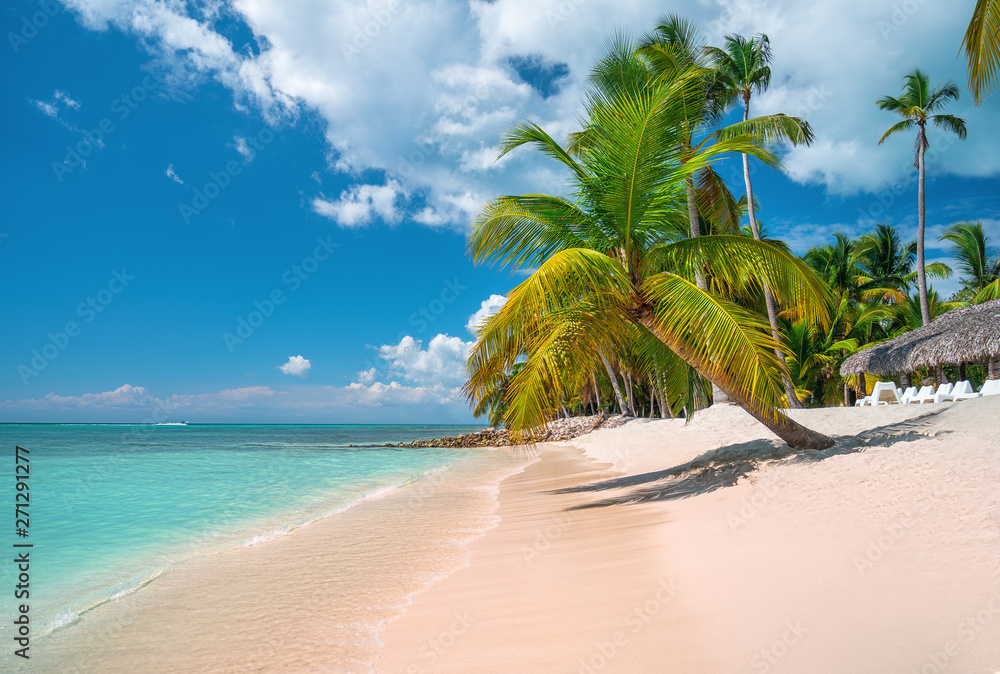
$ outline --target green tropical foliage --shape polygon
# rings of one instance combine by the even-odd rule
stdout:
[[[476,413],[528,440],[553,417],[603,412],[683,418],[725,394],[795,447],[828,447],[831,440],[792,421],[780,409],[802,401],[811,406],[852,404],[850,391],[863,383],[839,373],[842,360],[860,349],[909,331],[958,306],[1000,296],[1000,259],[979,224],[954,225],[945,234],[962,289],[944,301],[928,283],[952,276],[950,265],[924,260],[924,154],[928,122],[965,137],[964,121],[939,111],[959,94],[953,83],[934,90],[919,69],[907,75],[902,96],[881,98],[879,106],[904,117],[878,141],[905,130],[917,130],[916,162],[919,172],[917,239],[909,241],[896,227],[883,223],[855,238],[842,233],[796,257],[786,243],[770,236],[759,222],[748,166],[749,156],[780,170],[780,146],[811,142],[814,134],[807,121],[784,115],[750,117],[751,96],[768,88],[772,55],[767,35],[727,37],[722,49],[705,46],[693,24],[673,14],[640,40],[617,34],[591,73],[579,129],[561,143],[531,121],[516,125],[500,140],[500,156],[527,149],[545,154],[565,173],[570,188],[564,196],[532,194],[499,196],[483,206],[468,241],[474,262],[530,274],[509,293],[505,306],[482,326],[468,360],[469,380],[464,389]],[[742,154],[746,194],[735,197],[718,174],[719,162]],[[727,112],[741,102],[743,120],[724,125]]]
[[[624,37],[613,41],[591,78],[582,130],[569,151],[535,124],[520,124],[501,141],[501,156],[527,144],[559,162],[574,182],[570,198],[536,194],[499,197],[485,206],[470,237],[470,251],[475,262],[537,270],[510,292],[506,304],[483,328],[469,358],[470,378],[465,390],[473,402],[482,400],[523,359],[524,367],[510,378],[503,421],[511,430],[528,436],[579,394],[599,365],[601,353],[628,352],[644,379],[662,380],[670,407],[691,396],[691,367],[795,447],[827,447],[833,441],[792,421],[780,411],[786,365],[773,354],[779,346],[762,317],[732,299],[700,287],[716,280],[736,295],[757,295],[765,282],[782,302],[798,307],[803,316],[822,324],[828,320],[826,288],[804,263],[772,246],[737,235],[714,235],[679,238],[676,223],[686,218],[690,177],[728,153],[746,152],[775,167],[780,165],[764,134],[750,130],[691,146],[685,145],[693,99],[705,94],[706,69],[697,63],[680,63],[674,71],[664,72]]]
[[[962,286],[957,298],[966,302],[977,303],[994,299],[1000,299],[1000,255],[996,250],[989,247],[989,241],[983,230],[982,223],[961,223],[950,226],[940,240],[952,242],[952,255],[956,260]]]
[[[997,83],[1000,70],[1000,0],[977,0],[970,23],[965,34],[962,45],[965,49],[968,62],[968,75],[969,85],[977,105],[981,103],[983,99]]]

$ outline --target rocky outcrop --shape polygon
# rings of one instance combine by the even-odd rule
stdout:
[[[576,417],[555,420],[549,423],[544,433],[536,438],[536,442],[566,441],[600,428],[613,428],[631,421],[633,417],[618,415],[609,416],[602,413],[596,416]],[[410,442],[375,445],[382,447],[438,447],[463,448],[511,446],[510,434],[506,429],[487,428],[481,431],[457,436],[425,440],[414,440]]]

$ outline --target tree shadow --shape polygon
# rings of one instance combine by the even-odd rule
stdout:
[[[819,462],[834,456],[864,452],[871,447],[885,447],[932,436],[927,432],[933,418],[940,414],[943,410],[875,428],[856,434],[835,437],[835,445],[827,450],[794,449],[776,440],[758,440],[724,446],[707,452],[689,462],[664,470],[610,479],[546,492],[552,494],[562,494],[629,490],[596,501],[570,507],[566,510],[578,510],[616,505],[675,500],[708,493],[723,488],[733,486],[742,478],[748,478],[763,467],[781,463]]]

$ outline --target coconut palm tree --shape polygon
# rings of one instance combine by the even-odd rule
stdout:
[[[743,106],[743,125],[752,125],[761,130],[765,129],[775,140],[785,140],[795,144],[810,145],[814,137],[811,127],[805,120],[780,114],[759,118],[750,119],[750,104],[753,93],[763,93],[768,88],[771,77],[770,63],[772,58],[769,40],[766,34],[758,34],[751,39],[736,34],[725,37],[725,48],[711,47],[707,49],[715,71],[714,85],[722,105],[728,107],[740,100]],[[763,291],[770,326],[775,340],[781,342],[774,299],[769,289],[765,284]],[[749,156],[743,152],[742,160],[747,203],[755,203],[749,167]],[[760,240],[761,236],[754,208],[748,208],[747,213],[751,230],[755,239]],[[801,407],[790,381],[786,381],[786,393],[790,406]],[[783,355],[779,349],[778,357],[784,359]],[[738,124],[735,130],[743,130]]]
[[[961,276],[962,287],[958,295],[959,299],[965,302],[978,303],[993,299],[1000,299],[1000,255],[989,246],[989,237],[985,235],[981,222],[977,223],[961,223],[952,225],[940,239],[953,243],[951,255],[956,259]]]
[[[498,197],[484,206],[470,236],[470,252],[475,262],[536,270],[509,293],[507,304],[486,323],[471,351],[466,393],[474,403],[490,390],[493,382],[523,356],[525,367],[511,378],[504,421],[511,431],[528,437],[551,417],[568,389],[594,369],[597,354],[617,344],[638,344],[697,371],[793,447],[825,448],[833,441],[794,422],[779,410],[785,365],[773,354],[778,345],[761,317],[696,285],[696,272],[746,290],[766,282],[776,296],[822,324],[829,318],[826,287],[802,262],[772,246],[740,236],[714,235],[676,239],[676,223],[685,221],[687,178],[729,152],[748,152],[774,166],[778,160],[763,148],[760,134],[737,135],[706,145],[693,157],[681,146],[686,97],[699,94],[705,73],[698,65],[682,69],[672,78],[656,76],[624,40],[618,40],[600,64],[587,96],[584,124],[588,136],[573,155],[537,125],[526,123],[513,128],[501,142],[501,155],[530,144],[557,161],[571,179],[572,191],[568,198],[537,194]]]
[[[1000,68],[1000,3],[996,0],[977,0],[969,26],[963,40],[968,60],[968,72],[969,86],[973,93],[975,104],[979,105],[984,97],[998,83],[998,68]]]
[[[858,263],[864,273],[864,277],[859,277],[863,289],[882,289],[882,300],[897,303],[904,301],[908,296],[910,287],[915,284],[917,274],[914,268],[917,246],[916,241],[910,241],[904,244],[897,229],[889,224],[878,224],[875,231],[862,235],[858,243]],[[936,262],[925,266],[926,275],[943,280],[951,275],[951,269],[944,263]]]
[[[951,80],[938,89],[932,89],[928,76],[917,68],[904,77],[903,95],[899,98],[887,96],[877,101],[878,108],[900,114],[904,119],[888,129],[877,143],[881,145],[889,136],[899,132],[912,130],[916,126],[918,131],[915,151],[916,157],[915,164],[918,170],[918,225],[916,258],[918,291],[921,300],[921,313],[924,324],[929,324],[931,319],[927,298],[927,289],[924,246],[925,230],[925,154],[927,146],[926,125],[930,122],[943,129],[955,133],[961,140],[966,137],[965,121],[952,115],[933,114],[944,107],[949,100],[958,100],[959,89]]]

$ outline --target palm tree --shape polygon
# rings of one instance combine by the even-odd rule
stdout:
[[[841,233],[835,233],[835,243],[810,248],[804,256],[805,262],[824,279],[830,288],[839,298],[854,301],[860,299],[861,287],[864,283],[865,273],[858,263],[860,255],[858,242]]]
[[[898,132],[910,130],[915,126],[918,130],[915,153],[918,172],[918,201],[917,272],[918,289],[921,305],[921,313],[924,324],[929,324],[931,319],[928,305],[924,247],[925,229],[925,154],[927,146],[926,126],[928,122],[954,133],[962,140],[966,137],[965,121],[952,115],[933,114],[951,100],[958,100],[959,89],[951,80],[939,89],[932,89],[928,76],[917,68],[904,78],[903,95],[899,98],[887,96],[876,102],[880,109],[898,113],[904,120],[890,127],[881,137],[877,144],[882,144],[888,137]]]
[[[916,281],[917,272],[913,269],[916,257],[917,241],[910,241],[904,244],[898,231],[893,226],[886,224],[878,224],[875,231],[862,235],[858,244],[858,263],[864,273],[864,277],[859,277],[863,290],[880,289],[883,301],[898,303],[906,300],[910,288]],[[924,266],[926,274],[933,277],[943,279],[950,276],[952,270],[945,263],[936,262]]]
[[[998,66],[1000,66],[1000,3],[996,0],[977,0],[973,15],[963,40],[968,60],[968,72],[969,86],[973,93],[975,103],[979,106],[984,96],[998,83]]]
[[[713,78],[711,72],[704,68],[703,52],[705,48],[701,37],[694,24],[677,14],[670,14],[663,17],[660,24],[654,32],[641,39],[637,52],[647,61],[652,72],[665,79],[676,77],[680,72],[698,72],[699,76],[693,80],[688,93],[678,101],[678,108],[682,115],[678,123],[679,139],[684,152],[682,161],[698,156],[701,149],[715,141],[715,133],[705,133],[721,120],[723,112],[710,92]],[[685,190],[689,235],[694,238],[703,234],[699,212],[707,219],[722,220],[731,232],[738,228],[738,215],[735,202],[724,181],[710,166],[705,166],[699,171],[690,173],[686,180]],[[598,79],[607,76],[616,79],[617,73],[599,67],[594,71]],[[706,289],[704,277],[699,274],[695,279],[700,288]],[[706,135],[699,144],[694,141],[698,134]],[[701,194],[709,198],[699,200]]]
[[[802,262],[772,246],[740,236],[714,235],[676,239],[676,222],[685,220],[687,178],[728,152],[748,152],[769,161],[759,135],[736,136],[704,146],[693,156],[681,145],[686,97],[698,94],[706,72],[697,65],[682,69],[672,78],[657,77],[624,41],[617,41],[601,64],[588,93],[584,126],[588,136],[573,155],[535,124],[520,124],[501,142],[501,156],[529,143],[560,163],[572,182],[570,198],[536,194],[498,197],[484,206],[469,238],[473,261],[516,268],[533,267],[537,270],[510,292],[507,304],[486,323],[468,358],[470,377],[464,389],[472,402],[480,399],[515,361],[525,356],[525,367],[511,379],[504,422],[515,433],[529,436],[555,414],[559,400],[593,369],[599,353],[615,344],[635,344],[669,364],[669,372],[684,374],[692,367],[793,447],[824,448],[833,445],[832,439],[801,426],[777,409],[782,397],[781,377],[787,370],[773,354],[778,345],[760,317],[732,302],[705,291],[693,282],[697,272],[745,290],[766,282],[779,299],[799,307],[804,315],[822,323],[828,319],[828,300],[825,286]]]
[[[750,120],[750,103],[753,92],[762,93],[768,88],[771,77],[771,52],[769,40],[766,34],[759,34],[749,40],[737,34],[725,37],[725,49],[712,47],[707,50],[716,72],[715,85],[724,104],[731,104],[741,99],[743,106],[743,125],[753,124],[760,130],[766,130],[775,139],[787,140],[794,144],[810,145],[814,137],[809,125],[805,120],[780,114]],[[774,299],[766,283],[763,290],[770,327],[775,340],[781,342]],[[747,203],[754,204],[754,197],[749,168],[749,156],[742,152],[743,169]],[[761,236],[753,207],[747,210],[751,230],[755,239],[760,240]],[[785,385],[789,406],[801,407],[790,381],[786,379]],[[779,348],[778,358],[785,359]]]
[[[957,261],[961,276],[962,288],[957,296],[964,302],[977,303],[993,299],[1000,299],[1000,255],[989,247],[989,239],[984,232],[981,223],[961,223],[952,225],[940,239],[949,241],[953,244],[951,254]]]

